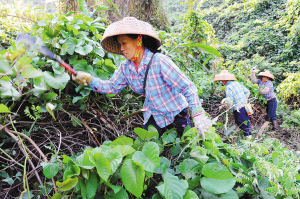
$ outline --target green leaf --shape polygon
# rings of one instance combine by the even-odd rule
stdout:
[[[81,120],[80,120],[73,115],[71,115],[71,118],[72,124],[74,127],[79,126],[83,126],[81,124]]]
[[[184,195],[183,199],[199,199],[199,198],[196,193],[190,190],[187,190],[186,194]]]
[[[144,184],[145,172],[143,168],[140,164],[136,163],[132,160],[126,160],[120,169],[121,179],[126,189],[127,190],[135,196],[137,197],[141,197],[143,190]]]
[[[200,184],[201,183],[202,188],[204,189],[210,193],[216,194],[220,194],[225,193],[231,190],[234,186],[236,181],[230,171],[224,166],[220,164],[212,163],[208,163],[203,166],[202,173],[205,177],[201,178]]]
[[[62,195],[59,193],[55,193],[52,197],[52,199],[62,199]]]
[[[104,153],[105,156],[109,162],[111,166],[111,174],[115,173],[117,169],[122,161],[123,158],[122,157],[121,153],[113,151],[106,150]]]
[[[95,166],[91,160],[90,161],[90,156],[86,150],[84,153],[77,157],[75,162],[76,162],[77,165],[85,169],[93,169]]]
[[[47,111],[48,111],[53,118],[55,121],[56,119],[54,115],[53,111],[55,107],[53,104],[49,103],[47,103],[46,106]]]
[[[201,44],[197,43],[189,43],[185,44],[181,44],[177,46],[182,46],[195,47],[199,47],[205,50],[209,53],[213,54],[219,57],[223,57],[222,56],[218,50],[208,45]]]
[[[97,48],[93,51],[101,57],[104,57],[105,55],[105,54],[104,50],[100,48]]]
[[[115,194],[113,190],[112,189],[109,193],[108,191],[108,194],[104,195],[104,199],[129,199],[129,197],[126,191],[122,186],[120,190],[120,191],[116,193]]]
[[[56,89],[64,89],[66,85],[70,79],[70,75],[69,77],[68,73],[65,73],[61,75],[57,75],[54,77],[53,73],[46,71],[45,73],[44,71],[45,82],[46,80],[47,84]]]
[[[38,20],[38,25],[43,27],[47,25],[47,22],[44,20],[40,20],[39,22]]]
[[[171,199],[178,199],[183,198],[188,188],[188,184],[186,180],[179,180],[178,177],[177,177],[173,175],[168,172],[166,172],[163,178],[164,178],[164,183],[156,187],[160,193],[162,195],[166,198]]]
[[[90,161],[96,166],[97,172],[100,177],[106,182],[111,173],[111,166],[110,164],[103,153],[96,153],[93,155],[90,151],[89,153]]]
[[[147,130],[140,128],[135,128],[134,131],[140,138],[144,141],[150,138],[158,136],[158,132],[148,132]]]
[[[163,144],[173,143],[175,140],[177,136],[177,132],[173,129],[172,129],[168,131],[163,134],[162,141],[165,143]]]
[[[136,162],[140,163],[143,167],[145,171],[154,172],[156,167],[159,168],[161,168],[160,167],[159,147],[157,143],[153,142],[147,142],[144,146],[142,150],[143,151],[138,151],[133,154],[132,159]]]
[[[53,163],[49,162],[51,163],[42,162],[41,165],[43,168],[43,172],[46,177],[50,179],[54,177],[58,172],[61,168],[61,166],[57,163]]]
[[[136,150],[130,146],[128,145],[118,145],[116,146],[112,149],[113,151],[121,153],[121,154],[123,157],[127,155],[135,152]]]
[[[86,0],[78,0],[79,6],[79,8],[83,15],[88,16],[88,12],[89,14],[88,9],[88,8],[86,4]]]
[[[195,146],[197,147],[193,147],[190,153],[191,158],[193,158],[203,166],[207,162],[209,158],[206,154],[206,150],[203,148],[199,146]]]
[[[0,74],[1,76],[5,74],[6,75],[12,75],[13,73],[13,72],[9,66],[8,63],[3,60],[0,60]]]
[[[118,145],[125,145],[132,146],[133,144],[133,139],[128,137],[121,136],[119,137],[108,145],[111,147],[114,147]]]
[[[0,104],[0,113],[10,113],[11,112],[7,106],[3,104]]]
[[[79,33],[79,31],[74,27],[72,25],[66,24],[67,28],[69,31],[73,31],[75,35],[78,35]]]
[[[103,69],[107,72],[111,74],[113,74],[115,70],[114,65],[111,59],[105,59]]]
[[[43,72],[32,67],[28,67],[22,71],[21,74],[23,76],[26,78],[34,78],[38,77],[43,76]]]
[[[43,99],[48,100],[55,100],[58,95],[56,93],[50,92],[48,93],[44,94],[40,97]]]
[[[63,176],[63,180],[65,180],[74,176],[78,176],[80,173],[80,168],[76,165],[70,165],[65,171]]]
[[[74,70],[77,71],[83,71],[91,74],[92,72],[93,74],[93,68],[92,66],[87,64],[86,61],[81,61],[77,63],[74,65]]]
[[[179,171],[187,178],[191,178],[195,176],[195,175],[200,173],[201,171],[202,166],[196,161],[192,159],[185,159],[184,161],[180,163],[179,167]]]
[[[91,52],[92,52],[93,48],[91,45],[87,45],[83,47],[81,46],[76,47],[75,52],[76,52],[84,56]]]
[[[65,191],[69,190],[73,188],[77,185],[78,181],[78,178],[68,178],[65,182],[64,180],[61,184],[58,180],[56,183],[56,184],[59,188],[60,191]]]
[[[65,55],[68,50],[68,47],[66,43],[64,43],[61,48],[60,55]]]
[[[90,178],[86,179],[86,186],[87,194],[86,194],[88,198],[94,198],[94,197],[96,193],[98,181],[97,183],[97,175],[95,173],[91,172],[89,177]]]
[[[65,44],[66,44],[68,49],[67,52],[71,55],[73,55],[75,50],[76,46],[78,43],[77,39],[73,38],[68,38]]]
[[[221,195],[220,199],[239,199],[239,197],[235,191],[234,190],[230,190],[230,191],[226,193]]]

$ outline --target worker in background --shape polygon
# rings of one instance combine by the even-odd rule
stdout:
[[[236,79],[235,75],[228,72],[230,71],[226,70],[222,70],[220,74],[216,75],[215,74],[214,81],[221,81],[223,82],[225,86],[225,91],[226,97],[222,102],[226,105],[227,109],[232,107],[235,119],[235,121],[239,128],[244,132],[244,136],[248,136],[252,134],[250,131],[250,115],[247,114],[245,107],[246,104],[247,106],[247,99],[249,98],[250,92],[249,90],[239,83],[240,82],[235,81]]]
[[[274,75],[270,73],[271,72],[267,70],[264,72],[260,72],[258,75],[259,79],[257,79],[255,75],[256,67],[256,66],[252,68],[252,71],[250,77],[252,81],[253,82],[258,84],[259,86],[259,94],[264,95],[264,96],[267,101],[267,112],[268,120],[271,120],[273,127],[273,128],[275,131],[279,131],[278,119],[276,117],[277,102],[276,95],[274,91],[273,84],[271,80],[274,80]]]

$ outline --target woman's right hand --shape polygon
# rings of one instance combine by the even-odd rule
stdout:
[[[257,68],[257,66],[255,66],[252,68],[252,72],[255,72]]]
[[[73,81],[74,81],[81,85],[85,85],[86,86],[90,84],[92,80],[92,75],[88,73],[80,71],[77,71],[77,72],[76,76],[72,75],[72,77]]]

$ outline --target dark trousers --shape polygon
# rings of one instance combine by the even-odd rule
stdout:
[[[277,102],[276,98],[274,98],[268,101],[267,102],[267,113],[268,117],[271,121],[275,120],[279,120],[276,117]]]
[[[236,110],[234,111],[235,121],[237,125],[238,125],[240,129],[244,131],[244,135],[246,136],[251,135],[250,128],[250,117],[247,113],[245,109],[245,107],[242,107],[239,111],[239,112]],[[247,123],[244,121],[248,121]]]
[[[163,128],[159,127],[156,123],[152,115],[151,116],[148,121],[142,128],[148,130],[148,126],[151,125],[153,125],[157,130],[159,134],[159,136],[163,135],[163,133],[173,128],[174,128],[180,137],[183,135],[184,130],[187,125],[191,126],[191,122],[188,114],[188,110],[189,109],[185,108],[180,113],[175,116],[173,123],[172,123],[167,126]]]

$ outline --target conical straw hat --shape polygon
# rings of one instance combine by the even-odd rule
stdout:
[[[222,70],[220,74],[215,75],[214,81],[229,80],[236,80],[236,78],[234,74],[229,73],[229,71],[227,70]]]
[[[121,20],[113,23],[108,26],[105,31],[102,38],[101,44],[104,50],[116,54],[122,54],[120,44],[113,37],[113,36],[125,34],[140,34],[149,36],[154,38],[156,42],[156,50],[161,44],[161,42],[158,36],[156,31],[151,24],[148,23],[137,19],[133,17],[126,17]]]
[[[274,75],[271,74],[270,71],[266,70],[265,72],[260,72],[258,75],[258,77],[262,77],[263,76],[271,78],[273,81],[274,79]]]

